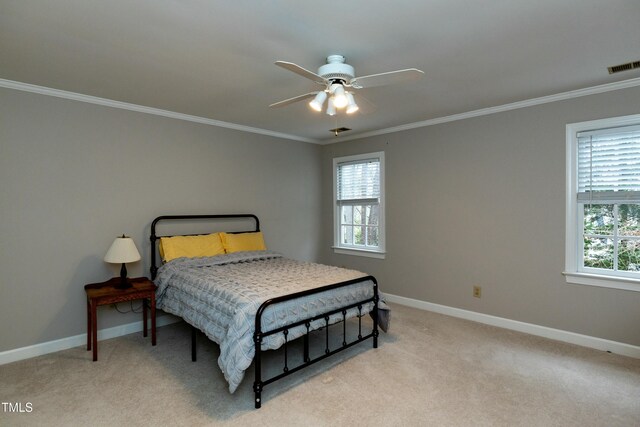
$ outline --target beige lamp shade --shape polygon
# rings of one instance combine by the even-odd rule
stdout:
[[[104,258],[104,261],[110,263],[126,263],[138,261],[142,258],[141,257],[132,238],[123,235],[122,237],[117,237],[109,249]]]

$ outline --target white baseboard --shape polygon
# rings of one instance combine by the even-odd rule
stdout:
[[[480,313],[419,300],[385,293],[385,300],[389,302],[460,318],[538,336],[605,351],[640,359],[640,347],[628,344],[575,333]],[[82,334],[11,350],[0,352],[0,365],[30,358],[71,348],[86,345],[86,334]],[[98,341],[104,340],[142,331],[142,320],[132,323],[100,330],[98,332]],[[181,319],[170,315],[165,315],[157,319],[157,328],[181,321]]]
[[[0,365],[9,363],[63,350],[79,346],[86,346],[87,342],[87,334],[82,334],[42,343],[6,351],[0,353]],[[104,329],[98,330],[98,341],[109,339],[133,333],[139,332],[143,330],[143,321],[138,321],[132,323]],[[159,327],[178,322],[182,319],[170,315],[166,315],[157,318],[156,326]]]
[[[640,347],[624,343],[599,338],[547,327],[499,317],[419,300],[385,293],[385,300],[389,302],[460,318],[529,334],[578,345],[640,359]]]

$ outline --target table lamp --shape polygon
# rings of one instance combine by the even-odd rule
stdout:
[[[131,285],[127,279],[127,271],[125,263],[139,261],[141,257],[132,238],[128,237],[123,234],[121,237],[117,237],[109,249],[104,258],[104,261],[110,263],[122,264],[120,275],[120,283],[115,287],[123,289],[131,287]]]

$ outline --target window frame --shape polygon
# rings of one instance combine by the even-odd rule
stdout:
[[[385,245],[386,241],[385,236],[385,164],[384,151],[368,153],[333,158],[333,226],[334,232],[333,247],[334,253],[369,257],[373,258],[384,259],[386,254]],[[338,201],[337,187],[338,185],[338,165],[342,163],[361,161],[375,159],[379,160],[380,174],[380,197],[378,203],[378,240],[379,244],[377,249],[368,249],[350,246],[341,245],[340,232],[341,227],[340,214],[340,209],[341,205]]]
[[[566,125],[566,225],[565,248],[565,269],[563,273],[567,283],[636,291],[640,292],[640,279],[626,276],[622,274],[609,274],[605,271],[598,271],[581,265],[583,254],[582,230],[584,219],[583,203],[578,202],[577,198],[578,186],[578,141],[577,136],[578,132],[635,125],[640,124],[640,114],[595,120],[569,124]]]

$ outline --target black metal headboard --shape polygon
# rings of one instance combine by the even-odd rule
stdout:
[[[150,237],[151,245],[151,268],[150,266],[151,279],[154,280],[158,271],[156,256],[156,241],[162,237],[171,237],[175,235],[164,235],[160,236],[156,235],[156,226],[161,221],[189,220],[208,219],[229,219],[250,218],[255,221],[255,230],[239,231],[235,231],[232,233],[255,232],[260,231],[260,225],[258,217],[253,214],[216,214],[214,215],[172,215],[160,216],[154,219],[151,225]]]

